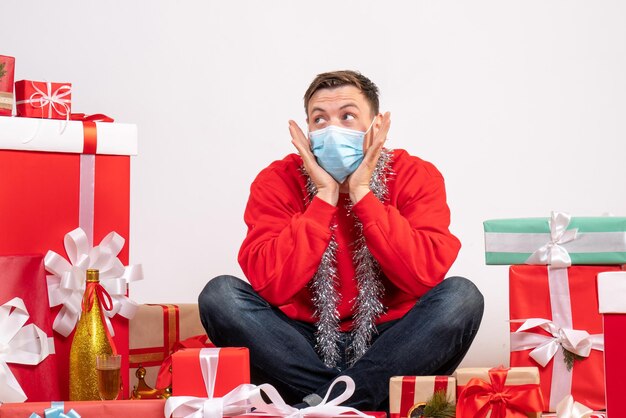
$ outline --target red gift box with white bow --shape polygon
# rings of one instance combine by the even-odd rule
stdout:
[[[47,292],[43,255],[0,255],[0,333],[0,403],[6,402],[41,401],[60,398],[60,381],[52,341],[52,322],[50,318],[50,310],[46,302]]]
[[[555,411],[558,403],[570,393],[579,402],[595,410],[605,409],[604,390],[604,370],[603,357],[604,341],[602,319],[598,311],[596,276],[600,272],[621,270],[621,266],[574,266],[567,268],[558,268],[543,266],[518,265],[510,267],[509,282],[511,345],[510,363],[512,367],[535,366],[539,368],[546,411]]]
[[[123,315],[132,315],[135,306],[126,296],[128,282],[141,277],[139,266],[127,268],[128,259],[130,177],[130,156],[137,153],[137,132],[136,125],[90,121],[69,121],[8,117],[0,117],[0,228],[3,237],[0,241],[0,255],[13,254],[46,254],[47,283],[42,284],[51,288],[49,295],[39,303],[54,305],[49,310],[53,322],[56,353],[52,358],[57,363],[62,383],[60,400],[68,400],[69,352],[81,299],[81,273],[88,268],[101,268],[101,282],[117,302],[110,322],[114,330],[117,349],[123,356],[123,370],[128,368],[128,320]],[[109,264],[97,266],[98,253]],[[128,374],[122,373],[124,386],[128,388]]]
[[[15,92],[17,116],[36,118],[59,119],[69,119],[71,112],[71,94],[72,90],[71,83],[60,83],[25,80],[15,81]]]

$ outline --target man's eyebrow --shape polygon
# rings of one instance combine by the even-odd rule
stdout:
[[[359,108],[356,103],[349,103],[347,104],[346,104],[340,107],[341,111],[342,110],[349,107],[353,107],[357,109],[359,109]]]
[[[325,109],[324,109],[320,107],[314,107],[309,111],[312,113],[317,112],[315,111],[325,112]]]
[[[349,103],[342,105],[340,108],[340,110],[342,110],[346,108],[353,107],[360,110],[357,104],[355,103]],[[326,110],[320,107],[316,107],[318,106],[311,108],[311,113],[318,111],[322,112],[326,112]]]

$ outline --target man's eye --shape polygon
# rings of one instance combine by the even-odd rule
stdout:
[[[355,118],[356,117],[352,114],[348,114],[350,113],[346,114],[343,117],[344,120],[354,120]]]
[[[322,117],[317,117],[315,118],[314,119],[314,123],[318,124],[326,122],[326,120]]]

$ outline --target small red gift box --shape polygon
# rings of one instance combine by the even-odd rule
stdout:
[[[605,360],[607,413],[612,417],[626,417],[626,404],[623,397],[626,392],[626,382],[623,378],[626,374],[626,363],[623,358],[626,350],[626,272],[599,273],[598,280],[599,311],[603,314],[605,341]]]
[[[407,418],[411,409],[417,404],[422,403],[426,403],[433,395],[436,391],[444,391],[449,402],[456,403],[456,378],[448,376],[395,376],[390,379],[389,388],[389,404],[390,418]]]
[[[184,349],[172,354],[172,393],[175,396],[222,397],[241,384],[250,383],[249,349],[229,347],[229,348]],[[207,394],[207,387],[210,393]]]
[[[11,116],[13,107],[13,86],[14,78],[15,58],[7,56],[0,55],[0,115],[7,116]]]
[[[510,366],[535,366],[539,368],[546,411],[555,411],[558,403],[566,396],[570,394],[579,402],[595,410],[605,409],[604,394],[604,371],[602,347],[602,319],[598,311],[596,276],[601,271],[619,270],[620,266],[574,266],[567,268],[523,265],[510,267],[510,292],[511,345]],[[571,369],[567,364],[562,344],[568,345],[570,353],[578,350],[579,359],[575,360],[569,354]]]
[[[457,369],[455,375],[457,382],[457,403],[456,418],[463,418],[488,417],[495,418],[519,418],[523,417],[538,418],[542,416],[543,399],[539,385],[539,374],[536,367],[517,367],[508,369],[504,368],[465,368]]]
[[[75,401],[63,402],[57,407],[56,403],[46,402],[8,403],[0,406],[0,418],[23,418],[28,417],[33,413],[38,414],[39,417],[58,416],[70,416],[66,413],[73,409],[82,418],[121,418],[130,417],[153,418],[163,418],[164,414],[164,410],[165,400],[143,400],[139,401],[129,400],[116,400],[114,401]],[[57,409],[65,413],[65,415],[44,414],[46,410]]]
[[[25,80],[15,81],[15,91],[17,116],[37,118],[60,119],[69,119],[71,112],[71,83],[56,83]]]

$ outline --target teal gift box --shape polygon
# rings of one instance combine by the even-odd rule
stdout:
[[[550,218],[524,218],[489,220],[484,222],[486,264],[493,265],[537,264],[564,267],[571,265],[622,264],[626,263],[626,217],[571,217],[564,213],[554,212]]]

